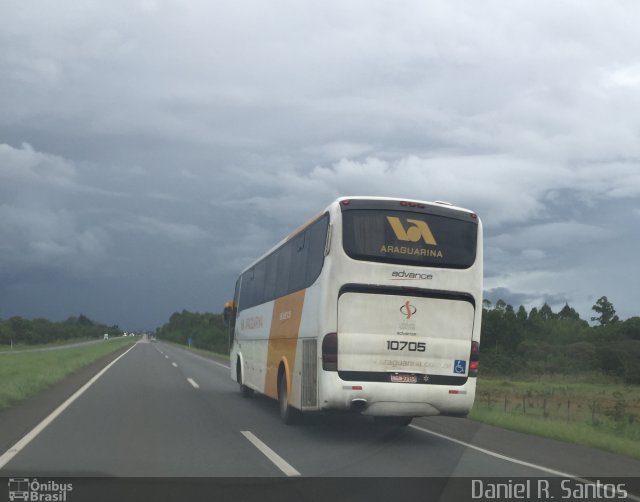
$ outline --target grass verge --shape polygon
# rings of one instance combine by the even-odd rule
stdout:
[[[11,353],[12,351],[25,350],[29,350],[45,348],[54,347],[65,345],[69,345],[91,341],[97,340],[94,338],[82,337],[84,338],[78,338],[63,340],[58,340],[54,342],[49,343],[37,344],[15,344],[12,346],[8,345],[4,345],[0,346],[0,352],[6,352]]]
[[[26,352],[3,356],[0,362],[0,411],[9,408],[22,401],[37,394],[77,370],[117,350],[134,343],[136,339],[115,339],[101,344],[42,352]]]
[[[487,378],[478,380],[476,400],[470,419],[503,428],[573,443],[621,454],[640,459],[640,386],[627,386],[619,384],[593,384],[581,382],[567,382],[562,379],[533,382],[513,381]]]

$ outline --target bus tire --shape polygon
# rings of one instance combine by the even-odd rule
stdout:
[[[288,425],[291,425],[299,423],[301,418],[301,412],[288,404],[288,392],[286,375],[282,372],[278,384],[278,397],[280,416],[284,423]]]
[[[237,380],[240,386],[240,393],[243,398],[252,398],[254,394],[253,389],[243,384],[241,366],[240,359],[238,359],[237,364]]]
[[[408,426],[411,422],[413,417],[397,416],[374,416],[374,422],[379,425],[383,426],[404,427]]]

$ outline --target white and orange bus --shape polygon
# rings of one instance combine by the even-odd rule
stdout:
[[[395,425],[407,425],[413,417],[436,415],[464,416],[469,413],[474,401],[478,364],[482,301],[483,260],[481,222],[474,212],[446,203],[373,197],[351,197],[335,200],[325,211],[306,223],[241,272],[236,284],[234,300],[225,304],[225,318],[229,322],[231,377],[239,383],[242,395],[249,398],[256,391],[279,401],[281,418],[287,423],[294,423],[304,411],[347,410],[373,416],[378,422]]]

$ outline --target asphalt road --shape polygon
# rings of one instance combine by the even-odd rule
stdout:
[[[0,476],[227,477],[343,476],[372,477],[534,477],[569,474],[575,476],[639,476],[640,462],[625,457],[482,425],[466,419],[438,418],[419,418],[408,428],[379,427],[370,418],[354,415],[309,415],[300,426],[286,426],[280,422],[276,402],[263,397],[243,400],[224,363],[213,361],[171,345],[141,341],[121,357],[80,396],[19,451],[0,456]]]

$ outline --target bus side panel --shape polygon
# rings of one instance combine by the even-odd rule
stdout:
[[[290,401],[291,405],[298,409],[309,410],[318,410],[318,341],[321,337],[321,323],[320,304],[321,282],[317,282],[306,290],[302,315],[299,331],[298,344],[294,369],[292,373],[293,379]]]
[[[242,369],[244,384],[257,391],[263,393],[264,375],[262,369],[267,359],[267,342],[269,335],[269,327],[272,323],[273,304],[270,302],[262,305],[241,311],[236,322],[236,338],[232,355],[237,360],[237,354],[241,354],[243,365]],[[235,367],[236,361],[231,361],[231,366]],[[236,378],[235,373],[232,378]]]
[[[291,379],[295,372],[294,363],[295,365],[299,330],[301,321],[305,295],[305,290],[301,290],[280,298],[274,301],[272,320],[269,335],[264,384],[264,393],[274,399],[278,398],[277,385],[278,369],[282,359],[286,360],[290,371],[288,383],[288,389],[292,389]],[[293,392],[289,391],[290,397]]]

